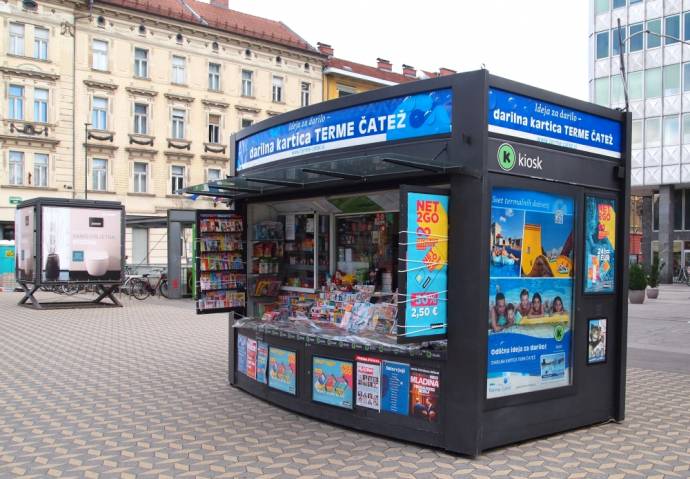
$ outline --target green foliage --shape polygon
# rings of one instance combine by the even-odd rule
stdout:
[[[660,273],[664,266],[660,264],[659,257],[655,256],[649,269],[649,273],[647,276],[647,282],[651,288],[655,288],[659,286],[659,281]]]
[[[645,290],[647,285],[647,277],[641,265],[637,264],[632,264],[629,269],[629,290]]]

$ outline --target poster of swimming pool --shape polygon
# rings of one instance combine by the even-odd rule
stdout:
[[[495,188],[492,197],[491,223],[489,308],[488,317],[487,399],[570,385],[572,295],[573,287],[573,224],[574,202],[570,197],[510,188]]]

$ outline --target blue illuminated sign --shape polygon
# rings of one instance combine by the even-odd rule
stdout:
[[[623,146],[622,137],[622,126],[619,122],[513,93],[497,89],[490,88],[488,98],[488,130],[492,132],[597,154],[620,159]]]
[[[406,96],[393,98],[346,108],[304,118],[270,128],[238,141],[236,155],[236,172],[296,156],[353,146],[442,134],[449,134],[451,129],[452,95],[451,89],[443,89]]]

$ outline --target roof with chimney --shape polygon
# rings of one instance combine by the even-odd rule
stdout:
[[[94,3],[107,4],[171,19],[203,26],[247,37],[270,42],[320,55],[318,50],[282,22],[247,14],[234,10],[194,0],[99,0]]]
[[[417,80],[416,76],[408,76],[384,69],[366,65],[335,57],[330,57],[326,63],[326,69],[323,73],[339,73],[344,72],[344,74],[351,73],[368,77],[372,79],[387,83],[394,83],[396,84],[409,82]],[[341,72],[334,71],[333,69],[341,70]]]
[[[421,79],[425,79],[448,75],[456,73],[455,71],[445,68],[440,68],[438,72],[430,72],[423,70],[416,70],[413,66],[402,64],[402,73],[392,72],[393,66],[389,61],[381,58],[377,58],[377,66],[375,67],[335,57],[333,48],[331,45],[319,42],[317,47],[321,53],[328,56],[324,70],[324,74],[337,74],[384,85],[388,85],[405,83]]]

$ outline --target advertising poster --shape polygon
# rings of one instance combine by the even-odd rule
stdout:
[[[405,264],[407,289],[404,330],[398,333],[408,338],[446,334],[446,324],[448,241],[448,196],[444,195],[409,192],[407,199],[407,217],[406,221],[407,241]]]
[[[266,384],[267,382],[267,377],[266,375],[268,363],[268,344],[262,341],[258,341],[257,348],[256,371],[256,380],[261,383]]]
[[[246,375],[252,379],[256,379],[257,369],[257,341],[253,339],[248,338],[246,342]]]
[[[416,418],[429,422],[434,422],[438,421],[439,411],[440,384],[438,371],[429,370],[412,367],[410,371],[410,415]]]
[[[402,415],[408,415],[409,409],[410,366],[409,364],[388,361],[383,361],[382,367],[381,406],[381,410]]]
[[[42,280],[47,282],[90,281],[119,281],[121,277],[122,219],[121,209],[78,208],[49,206],[45,206],[41,208],[42,220],[42,263],[41,267]]]
[[[312,381],[312,399],[315,401],[347,409],[352,409],[353,405],[353,366],[352,362],[313,356]]]
[[[362,407],[373,409],[377,411],[381,411],[381,360],[369,357],[356,356],[356,405]]]
[[[585,278],[584,293],[615,293],[615,263],[616,241],[616,207],[615,200],[586,196],[585,201]]]
[[[237,370],[243,374],[247,375],[247,337],[240,334],[237,340]]]
[[[18,280],[34,281],[35,269],[35,263],[34,224],[34,206],[18,209],[15,214],[15,232],[16,252],[15,256],[16,260],[16,276]]]
[[[620,158],[623,145],[622,123],[616,121],[514,93],[490,87],[488,98],[488,128],[490,132],[531,140],[537,142],[564,147],[606,156],[612,158]]]
[[[572,198],[533,191],[505,188],[494,188],[492,196],[490,250],[490,280],[488,322],[488,362],[487,397],[492,398],[569,385],[571,380],[570,370],[573,279],[573,220],[574,206]]]
[[[268,383],[269,387],[283,391],[293,395],[296,395],[296,354],[295,352],[269,346],[269,368]]]
[[[607,345],[606,346],[607,332],[607,319],[590,319],[588,323],[588,364],[602,363],[606,361]]]
[[[277,161],[295,156],[347,147],[440,134],[449,134],[451,130],[452,104],[452,90],[448,88],[383,100],[350,107],[300,119],[264,130],[241,140],[237,143],[236,171]]]

